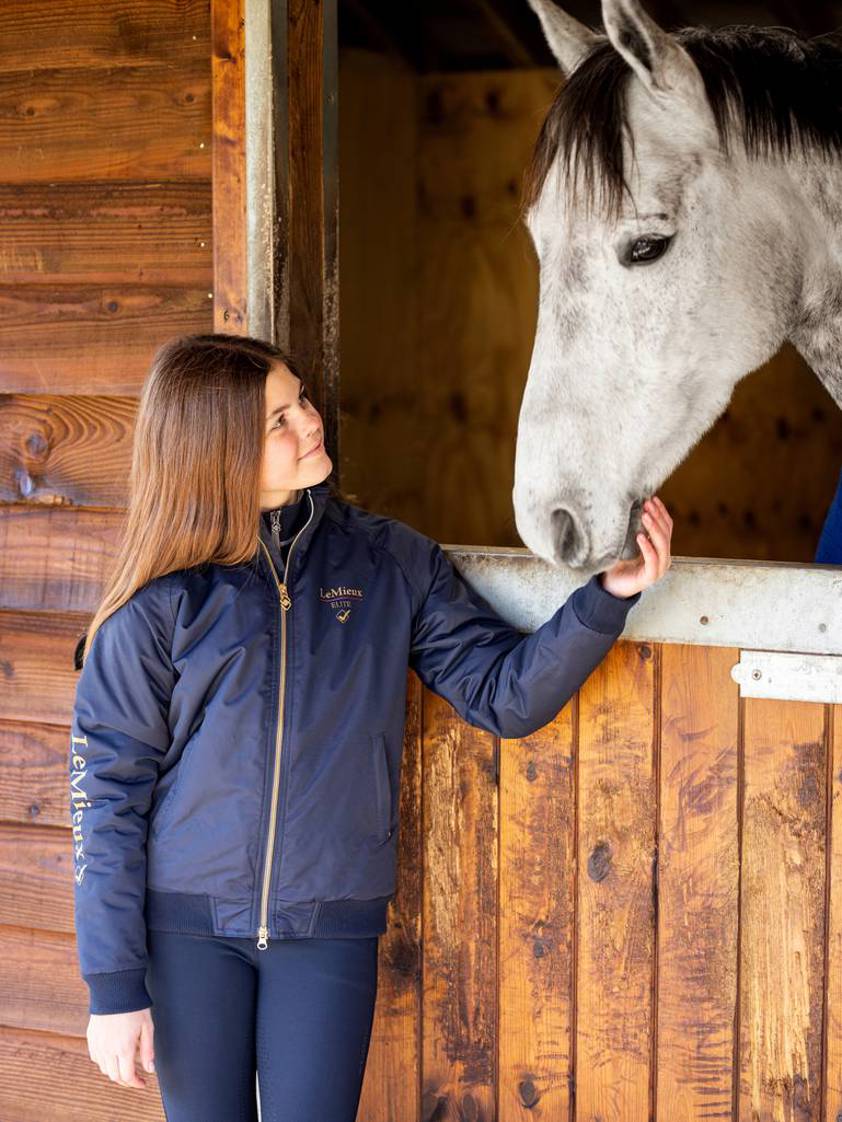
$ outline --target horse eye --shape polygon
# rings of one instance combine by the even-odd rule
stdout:
[[[629,265],[649,263],[661,257],[668,247],[672,239],[668,236],[660,235],[648,235],[636,239],[629,247],[627,259]]]

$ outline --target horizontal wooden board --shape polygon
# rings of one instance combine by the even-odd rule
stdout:
[[[193,179],[209,181],[211,173],[211,78],[208,58],[178,60],[180,64],[96,70],[56,69],[36,71],[23,85],[19,73],[0,74],[0,163],[5,183],[108,180]]]
[[[63,972],[67,979],[64,989],[78,993],[74,975],[78,974],[74,944],[73,884],[74,886],[72,829],[0,823],[0,886],[2,893],[0,904],[0,922],[4,946],[3,962],[17,956],[5,947],[15,947],[16,932],[26,931],[33,940],[37,936],[50,954],[58,955],[56,976]],[[19,980],[25,988],[47,983],[43,979],[23,977]],[[46,1020],[39,1027],[48,1026]],[[8,992],[8,983],[3,988]]]
[[[0,249],[0,283],[20,285],[44,283],[122,285],[137,283],[212,289],[211,186],[207,179],[173,181],[169,179],[155,182],[109,181],[0,184],[0,226],[4,232]]]
[[[75,613],[0,611],[0,719],[62,725],[68,725],[78,677],[73,662],[73,654],[79,638],[89,622],[89,616]]]
[[[154,66],[166,63],[208,60],[210,28],[209,0],[95,0],[27,0],[0,5],[0,74],[57,67],[82,69],[106,66],[110,68]]]
[[[70,734],[68,713],[66,725],[43,725],[30,721],[0,721],[0,819],[5,823],[28,827],[59,826],[70,828],[68,764]],[[26,830],[25,838],[34,837],[34,830]],[[11,867],[4,860],[3,867],[8,872]],[[3,899],[8,904],[4,891]]]
[[[32,508],[18,505],[0,508],[0,608],[9,610],[86,612],[85,623],[97,606],[102,594],[106,573],[114,560],[122,534],[124,515],[121,511],[90,511],[67,509]],[[50,629],[49,617],[45,617],[44,627]]]
[[[90,1058],[85,1038],[6,1028],[0,1028],[0,1117],[5,1122],[129,1122],[164,1122],[164,1116],[156,1076],[142,1071],[141,1078],[147,1082],[144,1089],[122,1087],[111,1081]]]
[[[3,996],[3,1023],[7,1028],[37,1029],[83,1036],[88,1019],[85,1014],[88,1009],[88,990],[79,971],[74,935],[57,929],[49,931],[44,922],[49,897],[43,903],[44,918],[36,927],[0,926],[0,990]],[[67,831],[67,849],[70,853],[70,831]]]
[[[138,395],[156,348],[174,334],[212,331],[212,290],[157,286],[73,286],[41,284],[0,288],[0,378],[6,392]]]
[[[25,517],[37,518],[39,506],[84,506],[125,507],[138,401],[136,397],[20,394],[0,395],[0,501],[31,504],[4,513],[11,524],[5,531],[7,546],[17,549],[27,537],[40,535],[37,526],[27,527]]]
[[[38,542],[43,525],[44,507],[95,506],[125,508],[138,398],[40,394],[7,394],[0,397],[0,499],[4,503],[20,503],[19,507],[0,508],[0,532],[20,562],[28,541]],[[8,579],[15,580],[16,570],[7,559],[0,569],[9,568]],[[66,533],[73,533],[73,517],[65,511]],[[82,536],[91,529],[82,522],[77,531]]]

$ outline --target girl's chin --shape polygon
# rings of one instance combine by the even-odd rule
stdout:
[[[320,452],[302,460],[300,464],[300,473],[305,486],[321,482],[332,472],[333,462],[323,447]]]

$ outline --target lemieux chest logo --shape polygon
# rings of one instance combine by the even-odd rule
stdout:
[[[344,625],[350,617],[354,602],[363,600],[363,591],[359,588],[343,585],[339,585],[326,588],[320,587],[320,600],[324,603],[329,604],[337,620]]]

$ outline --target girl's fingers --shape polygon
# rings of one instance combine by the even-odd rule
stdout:
[[[652,501],[657,504],[659,510],[666,522],[670,530],[673,528],[673,521],[661,499],[657,496],[653,496]]]
[[[657,554],[653,545],[645,533],[641,531],[637,536],[638,543],[644,563],[644,571],[646,576],[651,582],[655,580],[658,566],[657,561]]]
[[[668,543],[669,535],[667,529],[660,520],[653,515],[648,517],[645,511],[642,517],[643,526],[648,533],[657,552],[659,560],[665,557],[669,548]]]

